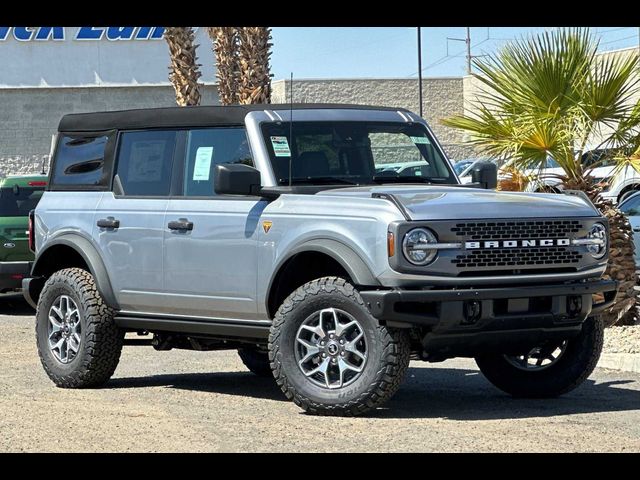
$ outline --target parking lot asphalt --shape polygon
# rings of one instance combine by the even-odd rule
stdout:
[[[532,451],[548,452],[601,451],[640,451],[640,375],[598,369],[578,390],[554,400],[517,400],[500,393],[481,376],[472,360],[458,359],[436,364],[413,362],[404,385],[385,407],[366,417],[348,418],[316,417],[304,414],[282,394],[272,379],[256,377],[245,369],[234,351],[214,352],[171,351],[158,353],[150,347],[125,346],[118,369],[110,382],[102,389],[66,390],[54,387],[39,364],[34,335],[34,313],[19,295],[0,295],[0,452],[40,451],[55,452],[177,452],[181,451],[260,452],[445,451],[449,452]]]

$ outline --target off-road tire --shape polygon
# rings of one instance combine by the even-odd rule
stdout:
[[[476,358],[476,362],[482,373],[493,385],[512,396],[526,398],[552,398],[566,393],[578,387],[593,371],[599,359],[603,347],[604,331],[604,326],[600,317],[591,317],[586,320],[579,335],[568,340],[566,349],[557,362],[542,370],[525,371],[517,368],[507,361],[503,355],[499,354],[484,355]]]
[[[263,377],[271,377],[272,373],[268,353],[259,351],[260,350],[249,348],[238,348],[238,354],[245,366],[254,374]]]
[[[276,314],[270,331],[269,342],[269,357],[275,379],[288,399],[292,400],[307,413],[321,415],[350,416],[364,414],[382,405],[398,390],[405,376],[410,361],[410,350],[409,337],[406,331],[384,327],[370,314],[357,290],[344,279],[335,277],[324,277],[305,284],[293,292],[282,304]],[[338,389],[326,389],[316,385],[303,375],[296,362],[294,352],[295,336],[302,322],[310,315],[319,310],[331,307],[339,308],[354,316],[362,325],[367,342],[368,358],[362,373],[353,383]]]
[[[87,388],[101,386],[112,376],[118,364],[124,340],[124,331],[118,328],[114,321],[114,310],[105,304],[90,273],[80,268],[68,268],[56,272],[46,281],[38,301],[36,316],[36,337],[39,356],[44,369],[51,380],[58,386],[64,388]],[[61,295],[69,295],[79,308],[81,319],[81,342],[79,351],[74,359],[66,364],[59,362],[52,353],[48,344],[48,316],[51,305]]]

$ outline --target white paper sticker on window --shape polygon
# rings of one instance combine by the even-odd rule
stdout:
[[[291,155],[290,149],[288,143],[287,137],[283,136],[271,136],[271,142],[273,147],[274,153],[276,157],[290,157]]]
[[[430,144],[429,140],[427,137],[423,137],[411,136],[411,140],[416,144]]]
[[[193,181],[208,181],[210,177],[210,173],[211,163],[213,156],[213,147],[199,147],[196,152],[194,168],[193,173]]]
[[[152,141],[138,141],[132,144],[127,175],[128,182],[155,182],[160,181],[162,174],[163,161],[166,144],[165,140],[156,140]]]

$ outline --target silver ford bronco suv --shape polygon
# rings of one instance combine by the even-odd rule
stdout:
[[[67,388],[93,387],[107,382],[116,369],[123,345],[148,344],[159,350],[181,349],[208,350],[236,349],[247,368],[258,375],[272,375],[286,396],[307,412],[328,415],[358,415],[380,406],[398,390],[411,360],[437,362],[454,357],[472,357],[489,381],[512,396],[553,397],[575,389],[594,369],[603,345],[603,325],[597,314],[613,303],[616,282],[601,279],[608,260],[608,224],[585,196],[574,194],[496,192],[496,167],[491,163],[478,164],[473,173],[474,184],[462,186],[425,120],[405,109],[363,106],[302,104],[298,105],[214,106],[151,109],[67,115],[60,121],[48,187],[32,215],[30,231],[36,260],[23,288],[27,300],[37,308],[37,345],[44,370],[56,385]]]

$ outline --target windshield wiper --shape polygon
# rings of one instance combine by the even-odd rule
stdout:
[[[295,177],[291,180],[292,184],[319,184],[326,185],[337,184],[354,185],[358,185],[358,182],[353,181],[338,177],[324,176],[326,177]],[[288,185],[289,179],[279,179],[279,183],[282,185]]]

